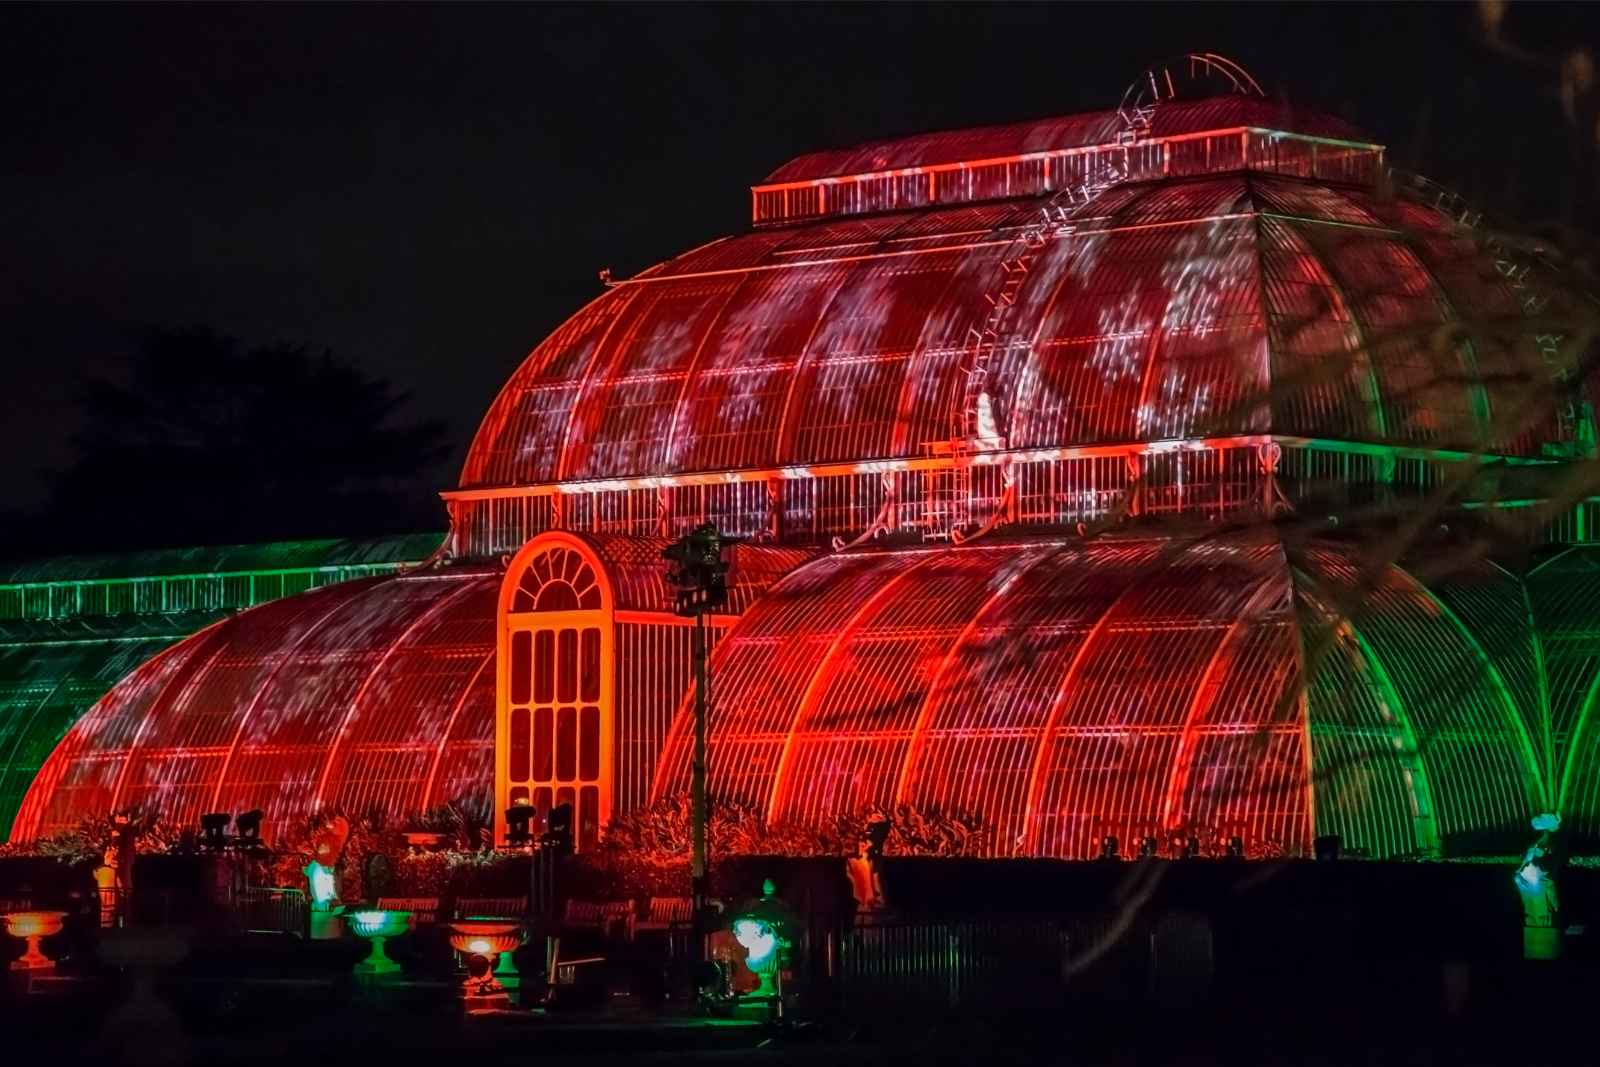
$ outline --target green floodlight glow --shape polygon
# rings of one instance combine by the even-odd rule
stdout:
[[[795,926],[795,917],[777,896],[775,886],[771,879],[765,879],[761,897],[749,903],[733,916],[729,929],[735,941],[746,950],[745,966],[758,980],[758,987],[749,994],[754,998],[781,1001],[781,972],[788,962],[786,955],[790,947],[790,931]]]
[[[1519,870],[1517,875],[1519,886],[1524,892],[1542,892],[1543,873],[1539,867],[1532,863],[1527,863]]]
[[[746,965],[754,972],[758,973],[773,960],[777,947],[777,938],[773,929],[758,919],[743,918],[733,922],[732,930],[735,940],[746,949],[748,954]]]
[[[336,879],[334,870],[316,861],[310,861],[303,870],[307,878],[314,909],[320,911],[327,911],[336,897]]]

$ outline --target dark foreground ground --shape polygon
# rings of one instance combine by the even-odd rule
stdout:
[[[693,1017],[671,994],[688,983],[643,942],[598,947],[616,967],[584,996],[547,1011],[466,1012],[455,994],[453,953],[438,936],[434,964],[420,929],[387,946],[410,980],[370,987],[351,978],[366,943],[197,932],[181,964],[158,965],[153,983],[141,986],[106,950],[179,938],[179,931],[101,933],[96,911],[49,946],[62,965],[62,979],[23,990],[8,981],[0,998],[0,1067],[70,1064],[292,1064],[309,1067],[426,1063],[431,1065],[712,1063],[905,1064],[1446,1065],[1589,1064],[1600,1058],[1600,940],[1600,880],[1586,869],[1562,882],[1572,925],[1564,959],[1546,964],[1523,961],[1521,905],[1505,869],[1434,864],[1170,864],[1143,908],[1116,910],[1128,884],[1151,864],[891,865],[892,898],[906,901],[903,914],[853,924],[837,914],[797,939],[795,1025],[730,1024]],[[792,888],[799,914],[827,913],[827,886],[807,892],[806,871],[768,859],[759,867]],[[542,940],[513,957],[522,974],[543,976]],[[564,958],[586,955],[577,943],[564,943]]]
[[[1578,1064],[1595,1062],[1593,1031],[1600,1020],[1600,973],[1586,963],[1527,964],[1495,972],[1442,973],[1439,983],[1320,982],[1315,960],[1306,959],[1300,991],[1285,990],[1294,980],[1274,974],[1256,997],[1208,997],[1203,1003],[1116,1005],[1071,1000],[1034,1006],[1020,989],[1017,1003],[955,1009],[930,1003],[814,1007],[798,1026],[702,1019],[669,1009],[644,1010],[626,1003],[564,1012],[495,1011],[467,1013],[440,988],[374,991],[256,983],[177,989],[130,1007],[130,993],[9,996],[0,1023],[6,1036],[0,1064],[518,1064],[939,1064],[1000,1063],[1248,1065]]]

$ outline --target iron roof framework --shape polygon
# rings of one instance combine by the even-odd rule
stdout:
[[[1425,560],[1387,566],[1373,580],[1358,551],[1332,542],[1288,543],[1259,529],[1162,537],[1006,538],[965,546],[867,550],[827,556],[792,572],[720,640],[712,667],[719,686],[711,732],[712,795],[755,805],[773,822],[823,827],[840,814],[903,804],[978,817],[995,855],[1092,859],[1107,832],[1127,841],[1194,831],[1237,833],[1256,854],[1309,855],[1315,835],[1338,832],[1348,847],[1384,857],[1480,852],[1519,841],[1533,813],[1559,809],[1582,843],[1600,840],[1600,778],[1594,720],[1600,647],[1591,605],[1600,594],[1600,550],[1573,547],[1520,575],[1485,560],[1430,578]],[[657,795],[677,793],[687,783],[687,710],[682,710],[659,766]]]
[[[123,556],[61,557],[12,563],[0,577],[0,837],[9,832],[15,813],[40,766],[75,721],[122,678],[172,644],[229,616],[232,612],[329,584],[388,573],[427,557],[441,542],[440,534],[361,541],[328,540],[131,553]]]
[[[1335,119],[1289,111],[1251,95],[1185,103],[1151,82],[1158,106],[908,139],[801,158],[753,190],[754,229],[695,249],[608,288],[534,350],[488,409],[450,502],[454,567],[337,587],[250,611],[183,642],[121,684],[58,746],[23,807],[22,834],[46,832],[85,812],[141,803],[186,820],[210,806],[259,805],[279,822],[325,804],[405,810],[490,786],[495,707],[495,560],[551,530],[604,563],[616,610],[617,738],[649,758],[683,679],[659,603],[666,585],[640,560],[699,522],[780,545],[845,548],[799,567],[718,627],[714,791],[760,805],[772,820],[815,825],[862,804],[918,803],[980,816],[997,855],[1086,856],[1107,827],[1132,838],[1202,825],[1239,828],[1256,849],[1305,853],[1312,835],[1330,830],[1375,855],[1469,851],[1554,806],[1594,836],[1592,564],[1584,550],[1515,576],[1486,563],[1440,578],[1409,562],[1370,569],[1339,543],[1285,544],[1263,519],[1287,502],[1340,513],[1490,471],[1479,505],[1593,450],[1592,415],[1576,408],[1571,320],[1581,298],[1474,227],[1451,202],[1390,196],[1382,149]],[[1250,520],[1252,530],[1085,537],[1062,532],[1101,518],[1168,515]],[[686,781],[680,717],[655,776],[658,795]],[[621,806],[642,801],[644,786],[617,775]],[[1571,517],[1581,537],[1594,506],[1581,500]]]

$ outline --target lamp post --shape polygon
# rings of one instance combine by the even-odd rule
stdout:
[[[692,654],[695,687],[692,774],[692,832],[691,889],[693,901],[696,955],[704,956],[704,918],[709,896],[709,864],[707,834],[707,723],[710,694],[705,614],[725,604],[728,564],[722,559],[723,546],[731,544],[708,522],[668,546],[661,555],[671,564],[666,579],[675,589],[675,614],[693,619]]]

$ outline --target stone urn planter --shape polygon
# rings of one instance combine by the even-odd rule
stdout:
[[[367,909],[348,913],[346,917],[348,927],[357,936],[371,943],[369,955],[355,965],[357,975],[369,976],[399,973],[401,968],[385,954],[384,945],[388,939],[407,933],[412,913],[406,911]]]
[[[519,921],[500,918],[482,918],[471,917],[452,921],[447,924],[451,932],[450,943],[456,950],[468,956],[479,956],[487,961],[488,966],[480,975],[469,965],[462,992],[469,996],[490,996],[504,993],[504,988],[497,978],[494,969],[497,957],[514,952],[524,941],[522,925]]]
[[[42,952],[40,945],[42,939],[60,932],[66,913],[61,911],[21,911],[8,913],[3,916],[7,933],[26,942],[26,953],[9,965],[12,970],[37,972],[53,970],[56,963]]]

